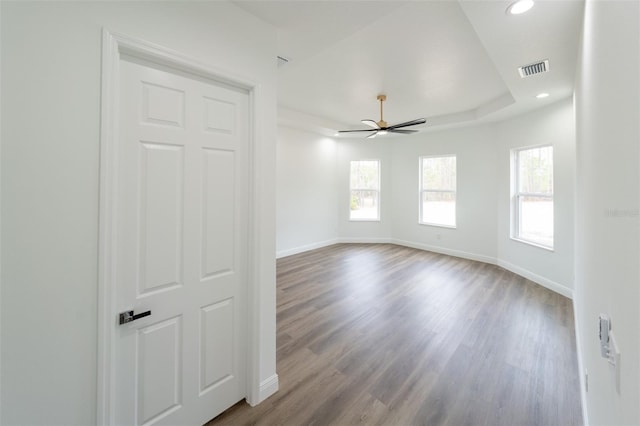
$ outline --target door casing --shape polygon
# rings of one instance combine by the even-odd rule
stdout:
[[[100,158],[99,239],[98,256],[98,294],[97,407],[97,425],[108,425],[113,423],[113,397],[115,317],[114,313],[115,279],[116,217],[115,192],[117,185],[115,141],[118,136],[118,110],[119,66],[122,55],[142,59],[249,91],[249,137],[248,146],[249,164],[248,177],[249,181],[248,230],[247,313],[246,401],[253,406],[261,400],[261,387],[258,369],[260,358],[259,346],[260,312],[259,272],[256,260],[259,256],[257,240],[260,233],[257,204],[255,165],[259,160],[256,154],[257,124],[260,118],[256,105],[261,104],[262,94],[258,84],[227,71],[217,69],[159,45],[103,29]]]

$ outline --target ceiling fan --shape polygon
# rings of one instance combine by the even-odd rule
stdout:
[[[367,132],[374,132],[367,136],[367,138],[375,138],[378,134],[383,135],[389,133],[409,134],[418,132],[417,130],[405,129],[402,128],[426,123],[426,118],[421,118],[389,126],[387,122],[383,120],[383,103],[386,99],[386,95],[381,94],[376,97],[380,102],[380,121],[377,122],[370,119],[364,119],[360,121],[373,129],[349,130],[342,130],[337,133]]]

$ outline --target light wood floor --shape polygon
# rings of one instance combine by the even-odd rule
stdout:
[[[393,245],[343,244],[280,259],[277,264],[277,368],[281,390],[253,409],[242,401],[212,421],[208,425],[340,425],[355,424],[406,425],[582,425],[572,306],[570,300],[496,266]]]

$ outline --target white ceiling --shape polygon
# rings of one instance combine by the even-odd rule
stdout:
[[[383,118],[391,124],[422,117],[427,118],[427,125],[421,126],[422,130],[489,120],[497,120],[529,111],[570,96],[573,92],[575,70],[584,4],[581,0],[538,0],[530,12],[515,16],[504,13],[511,1],[490,0],[398,1],[307,1],[236,0],[237,5],[276,27],[278,31],[279,55],[290,59],[289,63],[279,68],[278,95],[280,122],[332,133],[337,129],[362,128],[361,119],[379,119],[378,94],[387,94]],[[543,59],[549,59],[549,72],[521,79],[516,68]],[[551,95],[543,100],[534,98],[541,91]]]

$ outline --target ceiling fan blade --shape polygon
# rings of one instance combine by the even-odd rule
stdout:
[[[386,131],[393,133],[408,134],[417,133],[418,131],[418,130],[400,129],[389,129]]]
[[[338,133],[342,133],[359,132],[370,132],[375,130],[369,129],[359,129],[357,130],[339,130]]]
[[[367,125],[375,129],[380,129],[380,128],[377,123],[373,120],[367,119],[363,119],[365,120],[361,120],[362,123]]]
[[[375,132],[368,136],[366,137],[369,138],[375,138],[378,133],[376,130]]]
[[[421,119],[417,119],[402,123],[390,126],[386,129],[390,130],[399,128],[404,127],[422,124],[426,123],[426,119],[424,118],[419,118]]]

